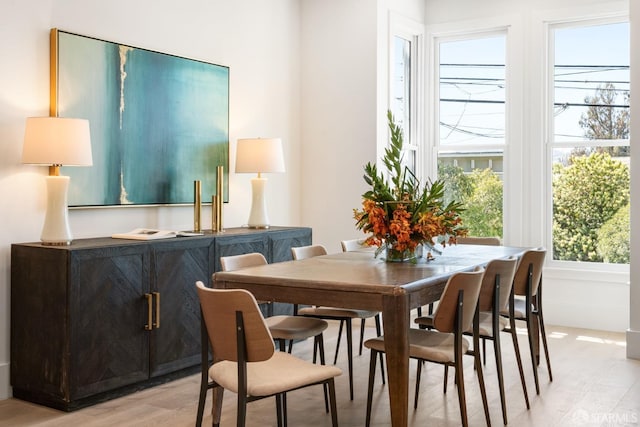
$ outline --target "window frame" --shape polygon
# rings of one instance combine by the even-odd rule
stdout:
[[[388,55],[387,108],[391,111],[392,105],[394,79],[395,37],[403,38],[411,43],[411,62],[410,71],[411,75],[410,98],[410,139],[405,136],[403,150],[414,151],[415,167],[414,173],[418,179],[424,182],[426,175],[424,159],[425,143],[425,103],[424,99],[425,89],[425,47],[424,43],[425,35],[425,29],[424,25],[396,13],[390,13],[388,40]]]
[[[508,201],[511,197],[511,189],[513,185],[509,183],[512,176],[510,162],[512,132],[519,126],[515,123],[511,123],[514,117],[518,117],[519,113],[509,112],[516,104],[510,101],[514,91],[511,87],[513,70],[509,59],[512,42],[512,26],[504,24],[499,24],[451,32],[433,33],[430,38],[431,60],[430,68],[431,76],[429,81],[430,95],[430,120],[431,132],[430,136],[431,144],[429,164],[433,176],[437,176],[439,153],[454,150],[457,151],[502,151],[503,171],[502,170],[503,194],[502,206],[503,212],[502,237],[503,241],[507,240],[511,232],[509,214],[515,212],[510,207]],[[443,43],[484,38],[496,37],[503,36],[505,43],[505,73],[504,139],[504,143],[456,145],[454,148],[440,145],[440,45]]]
[[[579,18],[550,20],[543,23],[546,41],[545,52],[546,71],[544,75],[544,89],[545,96],[543,105],[544,117],[544,161],[545,209],[544,213],[545,233],[544,240],[548,253],[546,263],[548,267],[566,270],[575,269],[592,272],[615,273],[621,274],[628,273],[631,264],[619,264],[600,262],[558,260],[554,259],[553,246],[553,190],[552,186],[553,168],[553,151],[557,148],[612,146],[630,146],[630,139],[606,140],[584,138],[573,141],[562,141],[556,142],[554,136],[555,127],[554,114],[555,88],[555,30],[621,23],[629,23],[629,16],[625,13],[615,13]]]

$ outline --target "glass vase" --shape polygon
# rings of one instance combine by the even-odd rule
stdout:
[[[384,257],[385,261],[390,262],[416,262],[422,255],[422,245],[418,245],[415,249],[407,249],[401,250],[397,249],[397,245],[392,242],[386,242],[385,245]]]

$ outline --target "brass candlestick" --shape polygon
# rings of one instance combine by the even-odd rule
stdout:
[[[201,181],[197,180],[194,183],[194,226],[193,228],[194,232],[201,232]]]
[[[218,202],[217,201],[218,197],[214,194],[212,197],[212,204],[211,202],[212,210],[212,223],[211,227],[213,233],[219,231],[218,228],[218,221],[217,206]]]
[[[219,232],[223,231],[223,166],[217,166],[216,195],[212,196],[212,232]]]

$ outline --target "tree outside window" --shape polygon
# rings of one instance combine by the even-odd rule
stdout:
[[[506,57],[506,32],[500,31],[485,34],[475,34],[463,39],[441,40],[438,44],[439,62],[438,73],[439,102],[438,109],[439,135],[436,145],[438,153],[438,177],[445,182],[445,196],[447,201],[461,201],[466,209],[461,215],[470,235],[503,237],[503,184],[505,135]]]
[[[551,144],[552,154],[552,226],[553,260],[569,261],[617,263],[629,263],[629,201],[630,197],[629,84],[628,22],[554,29],[555,50],[554,83],[554,132]]]

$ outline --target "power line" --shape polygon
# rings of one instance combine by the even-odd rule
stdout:
[[[589,65],[585,64],[556,64],[553,68],[562,68],[573,69],[577,68],[608,69],[628,69],[631,67],[628,65],[617,65],[609,64],[611,65],[593,64]],[[470,63],[441,63],[439,67],[471,67],[488,68],[505,67],[505,64],[492,64]]]
[[[463,81],[467,80],[474,81],[500,81],[504,82],[506,80],[503,78],[490,78],[470,77],[443,77],[441,76],[439,81],[453,79]]]
[[[628,65],[612,65],[614,64],[608,65],[581,65],[574,64],[570,65],[555,65],[554,68],[591,68],[620,69],[628,69],[631,67]]]
[[[504,100],[500,101],[501,100],[484,100],[464,99],[444,98],[440,98],[440,102],[446,102],[467,103],[479,103],[500,104],[504,104],[505,102]]]
[[[600,84],[605,83],[629,85],[630,83],[629,81],[615,80],[574,80],[556,79],[555,82],[558,83],[558,82],[565,83],[598,83]]]
[[[605,104],[583,103],[575,103],[566,102],[562,103],[555,103],[553,104],[554,106],[565,107],[577,106],[582,107],[594,107],[599,108],[597,107],[619,108],[627,108],[631,107],[629,105],[619,104]]]
[[[495,134],[483,133],[467,130],[459,126],[451,125],[444,122],[440,122],[440,126],[450,129],[452,131],[468,135],[483,137],[487,138],[502,139],[504,138],[504,134]],[[493,129],[487,128],[488,131]],[[480,127],[476,129],[481,129]]]
[[[569,107],[573,106],[586,107],[598,107],[621,108],[629,108],[629,105],[621,104],[608,104],[586,103],[557,102],[552,105],[559,107]],[[505,100],[483,100],[465,99],[445,98],[441,98],[439,102],[464,103],[474,103],[497,104],[505,104]]]
[[[441,81],[439,85],[456,86],[469,86],[488,87],[495,86],[495,91],[504,89],[506,85],[501,84],[467,81],[462,81],[458,82],[454,81]],[[589,86],[569,86],[555,85],[554,89],[564,89],[586,91],[590,91],[598,89],[597,87]],[[606,89],[606,90],[621,93],[629,93],[631,89],[621,88]],[[576,82],[588,84],[592,83],[600,85],[602,83],[610,83],[607,81],[574,81]],[[630,84],[627,82],[617,82],[619,83]],[[556,82],[563,82],[565,81],[556,80]]]

